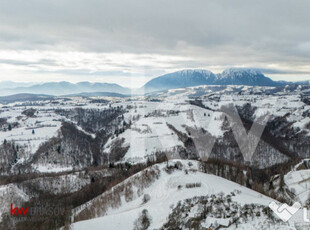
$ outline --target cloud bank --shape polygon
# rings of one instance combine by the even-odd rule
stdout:
[[[310,19],[309,14],[310,2],[299,0],[248,1],[240,0],[233,1],[177,0],[133,0],[129,1],[123,0],[91,0],[87,1],[75,0],[43,0],[15,1],[5,0],[0,2],[0,60],[1,80],[34,81],[53,81],[66,80],[74,82],[84,80],[120,83],[125,86],[139,86],[148,80],[160,74],[186,68],[205,68],[218,73],[228,67],[253,67],[262,69],[265,74],[275,79],[292,80],[310,79]]]

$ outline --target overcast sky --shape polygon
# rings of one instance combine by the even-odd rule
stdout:
[[[0,0],[0,80],[27,81],[35,82],[42,81],[69,81],[74,82],[83,81],[114,82],[126,86],[139,87],[149,79],[165,73],[188,68],[205,68],[217,73],[228,67],[250,67],[261,68],[266,75],[274,79],[295,80],[310,79],[310,1],[302,0],[262,0],[258,1],[240,0],[218,0],[214,1],[202,0],[95,0]]]

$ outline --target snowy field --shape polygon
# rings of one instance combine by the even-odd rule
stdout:
[[[74,230],[82,230],[89,228],[96,230],[100,230],[103,228],[109,230],[118,229],[123,230],[128,229],[132,229],[134,225],[134,221],[138,218],[143,209],[147,210],[152,219],[150,229],[160,229],[167,220],[169,214],[174,206],[180,201],[190,198],[215,194],[216,195],[221,193],[225,195],[234,193],[232,200],[236,202],[241,206],[248,204],[255,204],[264,206],[268,206],[272,199],[254,191],[220,177],[203,173],[197,171],[198,167],[197,162],[193,161],[181,161],[184,167],[183,170],[178,170],[170,174],[164,171],[166,164],[159,165],[161,173],[159,178],[149,187],[144,190],[142,194],[148,194],[151,200],[144,205],[142,201],[142,195],[127,203],[123,197],[121,207],[114,209],[110,208],[107,212],[105,216],[85,221],[78,222],[72,225]],[[265,220],[258,219],[256,223],[251,223],[251,225],[243,224],[244,229],[257,224],[257,228],[263,226]],[[208,218],[205,224],[211,224],[220,221],[225,222],[225,219]],[[188,183],[198,183],[202,186],[194,188],[185,188]],[[193,209],[191,215],[195,216],[195,209]],[[186,175],[185,169],[189,171]],[[233,227],[229,229],[235,229]]]

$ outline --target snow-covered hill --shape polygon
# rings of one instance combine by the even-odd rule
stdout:
[[[104,146],[103,151],[108,154],[112,154],[113,147],[118,143],[124,148],[128,148],[123,158],[126,161],[135,162],[146,161],[147,157],[159,152],[176,152],[181,153],[183,149],[187,149],[187,154],[192,154],[196,155],[195,151],[190,152],[189,139],[193,140],[197,146],[196,140],[200,138],[205,141],[208,135],[217,139],[218,145],[225,144],[225,149],[226,153],[236,151],[228,147],[227,137],[233,135],[229,132],[231,128],[225,126],[225,114],[221,111],[221,107],[232,103],[239,108],[240,115],[247,119],[253,121],[270,114],[270,122],[280,119],[287,123],[285,129],[280,132],[271,122],[269,132],[277,132],[277,136],[289,131],[296,134],[299,134],[308,140],[309,134],[308,125],[310,121],[307,115],[310,106],[304,103],[299,95],[254,95],[246,93],[246,89],[242,88],[245,93],[243,94],[236,93],[231,95],[211,94],[207,96],[202,96],[200,101],[192,100],[185,92],[167,97],[159,95],[160,101],[151,101],[138,100],[134,102],[122,102],[118,105],[133,106],[124,115],[125,122],[132,124],[124,132],[116,136],[111,136]],[[301,146],[285,152],[279,149],[267,139],[262,139],[254,156],[255,165],[261,167],[265,167],[286,161],[287,157],[286,152],[302,156],[307,156],[310,152]],[[194,132],[198,130],[203,130],[204,136],[195,137]],[[221,155],[220,150],[214,150],[212,157],[218,157]],[[234,157],[230,158],[226,158],[224,153],[223,159],[235,160]],[[196,91],[196,87],[184,89]],[[292,137],[286,144],[293,142]],[[230,87],[234,90],[240,87]]]
[[[210,227],[226,226],[230,229],[261,229],[272,226],[275,227],[279,224],[277,219],[273,219],[271,213],[267,212],[268,206],[272,199],[237,184],[216,176],[199,172],[199,164],[195,161],[172,161],[167,164],[165,163],[153,166],[129,178],[124,182],[84,205],[76,209],[74,216],[74,220],[81,218],[82,214],[89,213],[88,218],[96,218],[89,220],[76,222],[71,226],[76,230],[83,230],[87,228],[98,230],[103,228],[108,230],[117,229],[140,229],[135,227],[140,224],[138,219],[143,211],[147,213],[147,217],[150,221],[148,229],[192,229],[189,227],[186,228],[183,224],[196,220],[196,226],[200,226],[199,229]],[[170,226],[170,214],[181,212],[182,218],[175,221],[180,226]],[[144,185],[136,182],[147,176],[148,171],[152,178]],[[105,200],[109,196],[112,202]],[[152,172],[157,175],[152,177]],[[191,205],[187,210],[187,204]],[[112,197],[108,195],[113,193]],[[126,190],[121,190],[121,187]]]
[[[300,202],[301,204],[309,206],[310,202],[310,168],[309,159],[305,159],[293,167],[292,168],[289,172],[284,175],[283,180],[284,183],[288,190],[292,200]],[[279,184],[280,182],[278,177],[276,177],[275,181]]]

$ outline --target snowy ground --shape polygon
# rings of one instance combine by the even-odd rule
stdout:
[[[183,100],[174,101],[173,99],[168,101],[160,102],[149,102],[141,101],[135,103],[135,107],[125,114],[125,118],[127,122],[131,121],[132,124],[130,129],[119,135],[117,139],[125,139],[124,147],[129,146],[129,148],[124,159],[128,161],[144,161],[146,156],[161,151],[173,151],[173,149],[183,145],[176,133],[167,126],[171,125],[182,133],[187,133],[186,127],[191,127],[197,129],[203,128],[217,138],[221,138],[224,132],[221,128],[223,120],[221,119],[222,113],[204,109],[187,103]],[[116,139],[112,136],[104,147],[103,151],[109,153],[111,146]]]
[[[309,161],[309,159],[305,159],[300,163],[295,166],[291,171],[284,176],[284,181],[290,190],[292,192],[296,195],[297,199],[296,201],[298,201],[303,204],[305,205],[307,200],[310,198],[310,169],[308,169],[298,170],[298,167],[302,165],[304,161]]]
[[[196,129],[203,129],[212,135],[217,138],[222,138],[225,131],[222,128],[225,115],[220,111],[222,106],[233,103],[236,106],[243,106],[249,102],[252,107],[256,109],[253,116],[254,121],[260,118],[271,119],[279,117],[287,116],[287,121],[292,123],[292,128],[310,134],[308,127],[310,123],[310,118],[304,115],[310,108],[310,106],[301,101],[300,95],[222,95],[218,101],[214,99],[203,99],[202,103],[211,110],[189,104],[186,96],[178,94],[178,97],[172,97],[166,98],[159,102],[152,102],[139,100],[135,101],[117,103],[116,105],[133,106],[125,115],[126,121],[132,123],[132,127],[123,133],[116,139],[125,139],[123,147],[130,146],[124,159],[128,161],[144,161],[146,156],[159,151],[173,151],[173,149],[183,145],[175,133],[167,125],[171,125],[179,131],[183,133],[187,133],[186,127],[190,127]],[[109,154],[112,143],[116,140],[113,136],[104,147],[103,151]],[[176,93],[185,89],[172,90]]]
[[[31,154],[35,153],[38,148],[42,143],[46,141],[52,137],[57,135],[57,132],[61,125],[60,117],[56,115],[53,111],[47,110],[36,110],[38,111],[35,115],[35,117],[27,117],[21,113],[26,109],[23,107],[13,107],[4,112],[0,113],[0,118],[7,118],[9,123],[17,122],[19,123],[18,127],[6,131],[2,130],[0,132],[0,140],[14,141],[17,144],[22,147],[23,146],[27,152]]]
[[[115,209],[109,209],[105,216],[85,221],[78,222],[72,225],[74,230],[81,230],[89,228],[94,230],[103,228],[108,230],[117,229],[132,229],[135,221],[143,209],[147,209],[152,220],[151,225],[149,229],[159,229],[166,221],[172,207],[176,205],[180,201],[197,196],[202,196],[221,193],[228,194],[234,193],[238,195],[233,197],[233,201],[235,201],[241,205],[250,204],[256,204],[266,206],[268,206],[272,199],[232,182],[217,176],[206,174],[196,171],[197,167],[197,162],[189,161],[181,161],[184,166],[190,171],[187,175],[184,170],[178,170],[170,174],[163,171],[165,164],[160,165],[161,171],[161,175],[159,179],[155,181],[152,185],[143,191],[143,194],[149,194],[151,198],[149,202],[145,204],[142,203],[142,196],[135,199],[127,203],[122,197],[122,207]],[[186,184],[190,183],[201,183],[201,187],[191,188],[186,188]],[[189,167],[188,162],[191,162],[193,165]],[[183,188],[178,189],[179,185]],[[210,219],[211,223],[214,220]]]

